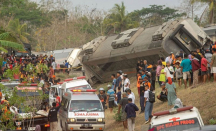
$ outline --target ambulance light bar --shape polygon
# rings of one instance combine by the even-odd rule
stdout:
[[[189,110],[190,110],[194,107],[192,106],[188,106],[186,107],[179,108],[175,109],[172,109],[165,111],[154,113],[153,116],[160,116],[164,115],[173,114],[184,111]]]
[[[74,92],[96,92],[98,90],[94,89],[75,89],[70,91]]]
[[[22,83],[17,86],[38,86],[38,84],[36,83]]]
[[[66,82],[79,79],[85,79],[87,77],[84,76],[80,76],[82,77],[77,77],[66,79],[63,81]]]

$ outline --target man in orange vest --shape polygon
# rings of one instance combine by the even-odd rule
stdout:
[[[215,43],[211,42],[210,49],[211,54],[213,54],[212,49],[216,49],[216,41]]]

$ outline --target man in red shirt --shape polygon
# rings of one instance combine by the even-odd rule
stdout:
[[[201,74],[203,78],[203,83],[205,83],[207,78],[208,62],[206,58],[205,58],[203,54],[201,54]]]
[[[56,101],[56,106],[57,108],[60,104],[61,100],[60,101],[60,96],[58,96],[58,93],[55,93]]]

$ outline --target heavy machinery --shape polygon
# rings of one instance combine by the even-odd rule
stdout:
[[[204,48],[208,46],[211,40],[209,36],[195,23],[190,19],[183,19],[179,20],[169,21],[160,25],[147,28],[130,29],[119,34],[108,36],[105,40],[100,42],[94,52],[88,53],[83,49],[78,56],[83,65],[85,72],[89,82],[93,84],[97,82],[101,82],[110,81],[110,75],[120,70],[128,74],[135,73],[136,64],[138,60],[147,60],[148,63],[155,64],[159,57],[167,57],[170,52],[177,53],[181,50],[186,53],[189,54],[191,50],[195,50],[198,48]]]

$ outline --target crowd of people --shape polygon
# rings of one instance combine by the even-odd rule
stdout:
[[[18,57],[13,55],[6,54],[2,56],[3,62],[2,60],[1,66],[0,75],[2,79],[8,79],[7,76],[8,75],[4,75],[7,70],[11,70],[14,77],[14,79],[19,79],[20,83],[21,82],[27,81],[33,83],[38,83],[42,80],[51,82],[52,84],[56,84],[60,81],[59,79],[57,80],[55,76],[55,72],[60,68],[60,65],[55,62],[55,57],[53,57],[53,55],[48,56],[46,55],[36,55],[38,56],[33,55],[29,56],[30,55],[22,56]],[[69,64],[65,59],[65,62],[63,63],[66,69],[65,72],[69,73]]]
[[[192,51],[189,55],[181,51],[176,55],[172,52],[165,58],[161,57],[155,65],[147,62],[147,60],[142,60],[138,61],[136,69],[137,69],[137,89],[139,97],[140,109],[140,114],[143,113],[145,114],[145,122],[146,124],[150,122],[152,117],[153,103],[155,102],[154,97],[155,94],[156,80],[161,88],[161,92],[155,97],[159,100],[163,102],[168,102],[168,105],[172,108],[178,108],[183,107],[181,100],[177,97],[176,88],[182,88],[183,83],[186,90],[188,87],[191,89],[198,87],[198,86],[207,82],[211,82],[213,77],[213,81],[216,82],[216,48],[211,48],[211,52],[210,49],[204,50],[197,49],[196,51]],[[104,90],[105,89],[101,88],[100,89],[99,97],[103,102],[104,109],[107,106],[112,114],[113,107],[118,106],[118,113],[122,112],[121,113],[121,119],[123,123],[124,129],[128,128],[129,131],[133,131],[135,126],[135,121],[136,113],[139,109],[135,104],[135,95],[131,90],[130,81],[127,74],[123,74],[121,70],[114,74],[111,75],[112,85],[108,85],[108,90],[106,94]],[[178,86],[174,83],[176,82]]]

